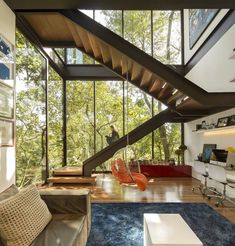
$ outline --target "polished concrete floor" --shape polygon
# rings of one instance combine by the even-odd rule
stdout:
[[[218,208],[215,206],[216,200],[214,199],[209,200],[201,195],[199,191],[192,192],[192,187],[198,185],[200,182],[193,178],[155,178],[149,179],[149,185],[146,191],[142,192],[138,190],[137,186],[131,186],[121,185],[115,180],[111,174],[98,174],[96,178],[96,185],[74,185],[70,184],[64,185],[55,185],[46,188],[49,189],[77,189],[85,187],[91,189],[91,194],[92,202],[141,202],[145,203],[150,202],[184,202],[199,203],[203,202],[208,204],[216,210],[221,214],[231,221],[235,223],[235,206],[231,204],[226,202],[223,207]]]

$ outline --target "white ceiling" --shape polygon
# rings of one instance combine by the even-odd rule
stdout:
[[[235,79],[235,59],[229,58],[234,54],[233,50],[235,47],[235,23],[211,49],[193,68],[185,77],[187,78],[202,88],[209,92],[235,92],[235,82],[228,82]]]

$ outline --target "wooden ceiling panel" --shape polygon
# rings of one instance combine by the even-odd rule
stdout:
[[[46,13],[48,14],[44,14],[30,15],[28,14],[24,16],[26,20],[42,40],[51,41],[71,41],[74,39],[73,38],[70,31],[67,27],[65,20],[65,19],[62,15],[54,13]]]

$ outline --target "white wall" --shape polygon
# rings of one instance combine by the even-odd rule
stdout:
[[[231,130],[228,132],[224,132],[223,130],[214,132],[209,132],[200,133],[194,132],[192,131],[196,129],[196,124],[201,124],[201,123],[204,119],[208,124],[213,123],[217,124],[218,118],[224,117],[227,116],[235,115],[235,108],[216,114],[196,120],[188,123],[185,123],[185,144],[188,148],[186,152],[185,153],[185,161],[190,164],[196,159],[198,154],[202,152],[203,148],[203,144],[217,144],[217,148],[219,148],[223,149],[232,146],[235,148],[235,129]]]
[[[235,78],[235,59],[229,59],[233,53],[233,49],[235,48],[235,23],[212,48],[208,52],[189,72],[186,76],[187,78],[202,88],[209,92],[235,92],[235,82],[229,82]]]
[[[13,183],[15,183],[15,147],[0,147],[0,192],[9,186]],[[15,45],[15,17],[14,13],[10,10],[3,0],[0,0],[0,34],[4,36],[8,41]]]
[[[189,44],[189,12],[186,8],[184,11],[184,31],[185,53],[185,62],[186,64],[189,60],[195,53],[198,49],[203,43],[206,39],[211,33],[218,24],[226,14],[229,10],[227,9],[222,9],[216,16],[210,24],[206,29],[203,34],[197,42],[192,49],[190,49]]]

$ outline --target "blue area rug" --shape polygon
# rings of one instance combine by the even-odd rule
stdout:
[[[200,203],[96,203],[92,205],[92,226],[90,235],[88,241],[88,246],[143,246],[143,213],[179,213],[203,243],[204,246],[235,246],[235,224],[230,222],[206,204]]]

